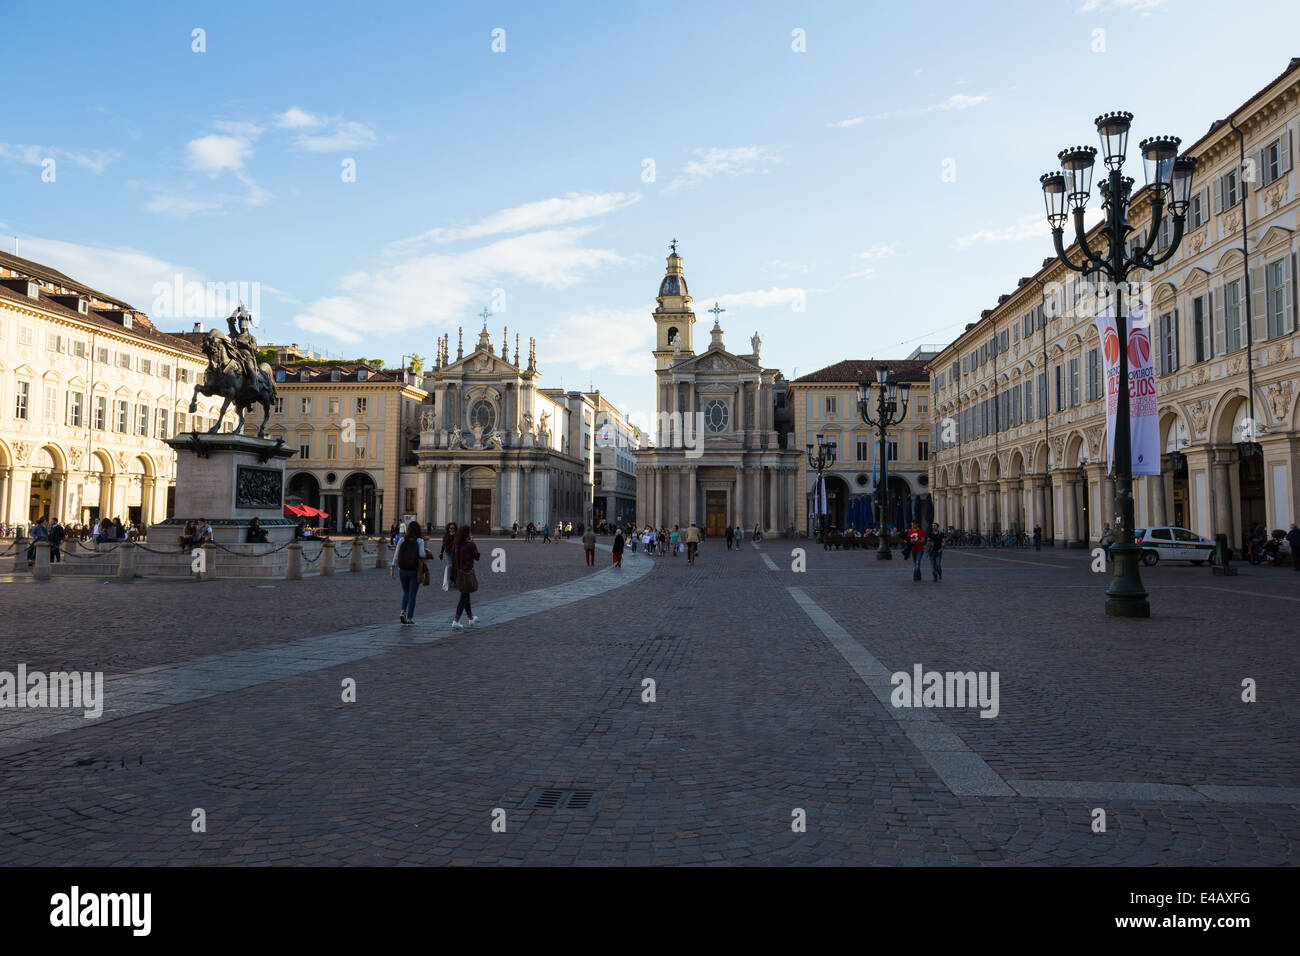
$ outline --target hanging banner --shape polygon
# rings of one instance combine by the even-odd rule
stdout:
[[[1129,371],[1129,398],[1132,475],[1160,475],[1159,412],[1150,330],[1140,305],[1129,313],[1127,324],[1127,347]],[[1113,311],[1108,308],[1096,316],[1096,325],[1101,340],[1106,389],[1108,471],[1114,472],[1114,441],[1119,389],[1119,337]]]
[[[827,514],[826,488],[824,478],[819,481],[819,489],[818,514],[823,516]]]

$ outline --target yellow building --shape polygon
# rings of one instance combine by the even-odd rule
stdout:
[[[298,453],[286,463],[286,498],[326,511],[330,516],[319,523],[333,531],[346,530],[349,520],[356,529],[363,521],[368,532],[387,531],[392,522],[411,514],[424,523],[420,475],[416,460],[422,403],[429,400],[420,376],[407,370],[387,370],[368,363],[311,361],[291,348],[277,347],[277,362],[272,366],[278,394],[265,435],[282,440]],[[247,434],[257,434],[256,412],[244,426]]]
[[[26,525],[40,517],[87,523],[104,516],[148,525],[167,517],[175,473],[175,453],[161,440],[191,429],[205,430],[214,422],[222,400],[199,397],[197,414],[187,412],[195,384],[208,365],[201,351],[183,337],[157,330],[145,314],[127,303],[86,286],[45,265],[0,252],[0,525]],[[236,416],[228,414],[221,427],[232,427]]]
[[[926,361],[936,353],[925,345],[904,360],[845,360],[796,379],[789,384],[789,400],[793,413],[793,446],[800,449],[797,528],[805,534],[817,533],[815,494],[817,473],[808,464],[806,449],[809,443],[816,449],[819,439],[836,444],[836,462],[824,472],[827,496],[827,526],[843,530],[849,522],[849,499],[872,494],[884,471],[880,466],[877,429],[864,423],[858,409],[859,381],[875,381],[877,365],[890,367],[890,380],[909,384],[911,393],[907,415],[900,424],[887,430],[888,484],[893,526],[917,514],[924,521],[930,501],[928,465],[931,447],[931,415]]]
[[[1160,412],[1162,475],[1134,479],[1137,525],[1180,525],[1206,536],[1224,532],[1235,547],[1256,522],[1285,531],[1296,519],[1300,493],[1300,337],[1297,333],[1297,235],[1300,213],[1294,158],[1300,136],[1300,57],[1282,74],[1184,151],[1197,158],[1196,189],[1181,247],[1151,274],[1137,273],[1149,303]],[[1045,540],[1069,547],[1095,543],[1105,523],[1114,523],[1114,482],[1106,474],[1106,427],[1094,299],[1087,284],[1052,257],[1026,278],[929,364],[934,397],[932,418],[939,441],[931,466],[938,519],[945,524],[981,532],[1042,526]],[[1143,242],[1149,227],[1149,192],[1135,195],[1129,216]],[[1170,224],[1165,222],[1153,251],[1167,247]]]

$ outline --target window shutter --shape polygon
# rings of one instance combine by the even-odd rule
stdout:
[[[1250,270],[1251,298],[1251,334],[1253,343],[1258,343],[1267,339],[1267,289],[1265,279],[1265,269],[1258,265]]]
[[[1291,132],[1289,127],[1282,131],[1279,143],[1279,163],[1278,161],[1279,174],[1283,174],[1290,170],[1291,166]]]
[[[1224,312],[1224,301],[1225,297],[1222,291],[1222,283],[1218,287],[1219,291],[1217,295],[1210,293],[1213,304],[1213,355],[1223,355],[1226,351],[1225,319]]]
[[[1215,183],[1215,195],[1214,210],[1215,214],[1221,213],[1223,209],[1224,199],[1224,186],[1225,176],[1220,176]]]
[[[1284,281],[1287,300],[1287,312],[1291,314],[1292,318],[1290,330],[1294,332],[1300,325],[1297,314],[1297,307],[1300,297],[1296,293],[1296,254],[1292,253],[1290,259],[1286,259],[1287,275]]]
[[[1169,371],[1177,371],[1180,366],[1179,344],[1180,338],[1180,319],[1179,310],[1175,308],[1173,314],[1173,346],[1172,350],[1173,362],[1173,368]]]
[[[1265,164],[1265,149],[1261,148],[1248,155],[1248,162],[1253,162],[1253,175],[1252,180],[1249,184],[1252,192],[1257,188],[1268,184],[1268,173]]]

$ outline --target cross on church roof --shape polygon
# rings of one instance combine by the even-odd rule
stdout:
[[[670,244],[670,247],[673,254],[676,254],[677,248],[677,241],[674,236]]]
[[[713,308],[705,311],[715,315],[715,324],[718,324],[720,314],[726,311],[726,309],[720,308],[716,300]]]
[[[490,310],[485,306],[484,310],[480,313],[480,317],[484,318],[484,323],[486,326],[486,320],[491,317],[492,314]]]

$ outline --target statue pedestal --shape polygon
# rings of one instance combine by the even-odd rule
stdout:
[[[177,468],[174,516],[156,527],[181,534],[186,522],[206,518],[212,526],[215,542],[227,546],[244,543],[251,518],[257,517],[271,544],[281,544],[292,539],[296,520],[284,518],[285,461],[297,452],[279,442],[236,433],[200,433],[190,432],[166,441],[177,452]]]

